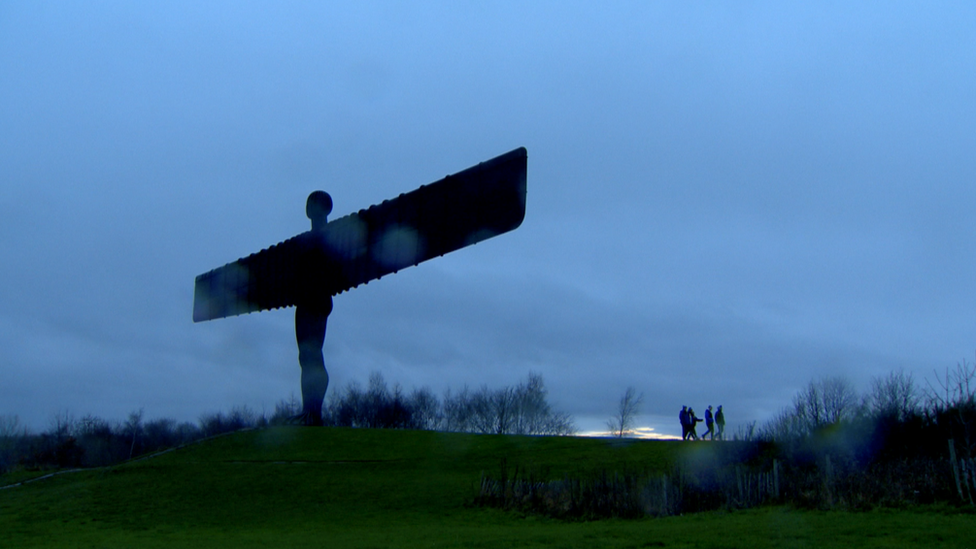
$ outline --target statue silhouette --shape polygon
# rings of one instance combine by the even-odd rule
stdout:
[[[520,148],[397,197],[329,222],[333,205],[331,196],[322,190],[311,193],[306,201],[306,214],[311,222],[311,230],[196,277],[193,320],[197,322],[295,305],[295,329],[299,355],[303,408],[294,421],[306,425],[322,425],[322,404],[330,382],[322,351],[329,317],[333,307],[332,296],[390,274],[512,230],[520,226],[525,214],[527,152]]]
[[[297,303],[295,313],[295,329],[301,369],[301,385],[303,401],[303,412],[294,419],[302,424],[313,426],[322,424],[322,407],[329,381],[328,373],[324,363],[323,348],[327,325],[327,319],[333,308],[332,296],[315,289],[323,286],[312,280],[304,284],[303,295]],[[323,191],[315,191],[307,198],[306,213],[311,222],[311,233],[321,235],[326,229],[328,216],[332,209],[332,200],[330,195]],[[305,253],[314,255],[306,260],[314,261],[315,250],[309,250]],[[303,270],[305,272],[315,272],[315,268]]]

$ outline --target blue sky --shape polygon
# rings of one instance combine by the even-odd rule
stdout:
[[[349,213],[523,145],[529,153],[527,216],[518,230],[337,297],[324,350],[334,387],[366,379],[373,370],[406,387],[456,388],[516,384],[531,371],[543,374],[553,402],[585,428],[600,427],[629,384],[645,394],[642,423],[674,433],[679,406],[724,405],[730,426],[771,418],[809,379],[842,374],[863,390],[873,377],[903,368],[921,382],[976,352],[976,228],[972,214],[976,196],[976,10],[968,3],[865,3],[433,2],[141,2],[5,2],[0,10],[0,411],[43,429],[57,412],[118,418],[142,407],[148,417],[187,419],[240,405],[267,411],[299,389],[291,310],[195,324],[190,321],[194,276],[308,229],[304,199],[315,188],[332,193],[336,216]]]

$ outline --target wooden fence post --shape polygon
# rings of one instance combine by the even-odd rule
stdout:
[[[737,465],[735,469],[736,473],[736,477],[739,497],[738,500],[743,501],[744,499],[744,493],[742,477],[741,472],[741,466]]]
[[[972,498],[972,491],[976,490],[976,461],[972,458],[968,459],[969,466],[969,477],[967,482],[970,487],[971,500]]]
[[[969,479],[970,474],[967,468],[967,463],[971,460],[961,459],[960,458],[959,462],[961,473],[962,484],[968,497],[970,505],[974,505],[973,494],[973,490],[970,486]]]
[[[833,475],[833,469],[829,454],[825,456],[824,483],[828,507],[833,507],[832,487]]]
[[[667,475],[662,475],[662,491],[663,499],[662,514],[666,516],[670,516],[672,514],[669,507],[668,502],[668,479]]]
[[[976,490],[976,461],[972,457],[968,461],[969,466],[968,468],[969,472],[969,476],[966,481],[970,487],[970,491]]]
[[[965,501],[960,480],[960,473],[958,467],[954,445],[954,439],[949,439],[948,444],[949,448],[950,462],[956,485],[958,494],[961,500]]]
[[[773,475],[774,493],[776,501],[778,502],[780,498],[779,468],[778,460],[774,459],[773,462]]]

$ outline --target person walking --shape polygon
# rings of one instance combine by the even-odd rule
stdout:
[[[697,429],[697,423],[704,421],[700,418],[696,417],[695,413],[692,407],[688,409],[689,421],[689,440],[699,440],[696,429]]]
[[[690,428],[689,426],[690,424],[688,411],[687,406],[683,406],[679,414],[679,421],[681,425],[682,431],[682,440],[687,440],[689,433]]]
[[[725,419],[722,405],[718,405],[715,417],[715,423],[717,427],[717,431],[716,435],[719,440],[724,440]]]
[[[708,405],[705,414],[705,421],[707,429],[702,435],[703,441],[706,437],[710,437],[710,440],[714,440],[714,432],[713,428],[714,424],[714,420],[712,410],[712,406]]]

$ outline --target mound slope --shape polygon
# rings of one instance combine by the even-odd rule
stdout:
[[[147,459],[110,468],[66,474],[0,491],[0,547],[385,547],[658,547],[905,546],[966,547],[976,522],[973,515],[928,511],[824,513],[770,509],[629,521],[561,522],[473,506],[482,473],[496,474],[502,464],[553,477],[597,470],[667,471],[682,446],[682,442],[470,435],[448,433],[291,427],[240,432]]]

